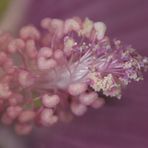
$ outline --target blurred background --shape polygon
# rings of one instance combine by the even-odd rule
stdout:
[[[65,123],[67,124],[60,123],[48,129],[35,129],[30,135],[23,137],[16,136],[12,130],[2,126],[0,126],[0,148],[91,148],[148,148],[148,79],[148,75],[144,74],[145,79],[137,84],[133,83],[131,84],[124,90],[122,100],[110,100],[105,106],[98,110],[90,110],[82,117],[76,118],[70,123]],[[83,18],[88,17],[95,21],[104,21],[108,28],[108,35],[113,38],[119,38],[124,42],[132,45],[143,55],[148,56],[148,0],[0,0],[0,31],[9,31],[15,34],[17,34],[18,29],[22,26],[28,24],[32,24],[39,26],[41,19],[45,17],[63,18],[64,19],[69,17],[78,16]]]

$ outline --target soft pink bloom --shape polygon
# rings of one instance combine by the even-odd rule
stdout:
[[[42,31],[40,31],[32,25],[26,26],[21,29],[17,37],[12,36],[8,33],[0,33],[0,48],[1,46],[0,56],[0,111],[2,115],[1,119],[3,123],[9,125],[13,124],[17,133],[20,134],[28,134],[34,125],[49,126],[53,125],[58,121],[64,119],[69,112],[79,116],[83,115],[87,110],[88,107],[99,108],[105,103],[104,97],[112,97],[121,98],[121,92],[123,87],[133,80],[138,81],[143,79],[142,72],[147,69],[148,61],[147,57],[143,57],[136,52],[131,46],[125,46],[118,40],[111,40],[105,35],[106,27],[104,23],[100,22],[93,22],[87,18],[83,20],[77,17],[76,17],[65,20],[47,18],[41,21]]]

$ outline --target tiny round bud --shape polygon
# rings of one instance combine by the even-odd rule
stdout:
[[[20,36],[21,38],[26,40],[27,39],[31,39],[29,38],[37,40],[40,38],[40,34],[38,30],[33,26],[27,26],[23,27],[20,31]]]
[[[72,83],[74,84],[70,84],[68,88],[68,91],[71,95],[75,96],[79,95],[87,90],[87,85],[83,83]]]
[[[44,109],[41,113],[40,118],[41,122],[40,120],[41,124],[43,124],[45,126],[49,126],[55,123],[55,121],[56,123],[58,119],[57,116],[53,115],[53,111],[50,109]]]
[[[46,47],[42,47],[39,51],[38,55],[39,57],[43,57],[47,58],[51,57],[53,53],[51,48]]]
[[[68,19],[65,21],[64,32],[65,33],[67,33],[73,30],[74,31],[79,31],[80,27],[80,25],[78,21],[74,19]]]
[[[18,78],[19,82],[22,86],[27,87],[31,86],[34,82],[34,78],[30,75],[28,71],[22,70],[19,72]]]
[[[98,97],[97,93],[93,92],[89,93],[85,93],[80,95],[79,99],[81,103],[85,105],[89,105],[93,103]]]
[[[44,106],[51,108],[56,106],[60,101],[60,99],[58,95],[52,95],[50,96],[46,94],[42,97],[42,102]]]
[[[21,113],[22,109],[20,106],[9,106],[7,109],[7,115],[12,119],[14,119]]]
[[[12,94],[9,98],[9,104],[12,106],[14,106],[20,103],[22,103],[23,99],[23,96],[19,94]]]
[[[96,22],[95,24],[94,22],[94,27],[96,31],[97,39],[99,40],[103,38],[106,30],[106,25],[102,22]]]
[[[92,31],[93,27],[93,21],[89,20],[91,19],[86,18],[82,25],[82,29],[80,33],[83,35],[87,36],[88,37],[89,37]]]
[[[52,59],[47,59],[43,57],[39,57],[38,60],[38,68],[41,70],[45,70],[50,69],[55,67],[57,63],[54,59],[50,58]]]
[[[72,103],[71,105],[71,109],[74,114],[78,116],[82,116],[87,110],[87,107],[86,106],[82,104]]]
[[[62,20],[58,19],[52,19],[51,24],[51,25],[57,36],[57,37],[61,38],[59,37],[62,37],[64,28],[64,22]]]
[[[46,29],[48,29],[49,28],[51,23],[51,19],[50,18],[46,18],[41,21],[41,26]]]
[[[55,59],[59,59],[63,58],[63,51],[59,50],[56,50],[54,53],[54,57]]]
[[[21,122],[22,123],[32,121],[34,119],[35,115],[35,113],[34,112],[30,110],[25,110],[27,111],[22,111],[21,114],[20,114],[18,119],[20,123]]]
[[[10,43],[8,45],[8,50],[10,53],[14,53],[18,50],[23,49],[25,46],[25,44],[23,40],[21,39],[17,39],[10,41]]]
[[[100,98],[96,100],[92,103],[91,107],[92,105],[92,107],[97,109],[101,107],[105,104],[105,100],[102,98]]]

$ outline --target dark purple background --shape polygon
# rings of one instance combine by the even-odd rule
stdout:
[[[77,118],[70,124],[59,124],[50,129],[46,132],[36,132],[31,136],[29,137],[29,141],[28,143],[30,148],[34,147],[41,148],[148,148],[148,75],[145,73],[145,80],[138,83],[133,83],[124,91],[123,95],[122,100],[118,101],[114,101],[105,105],[102,109],[98,110],[91,110],[86,114],[83,117]],[[102,21],[106,23],[108,27],[108,33],[112,37],[116,37],[127,43],[131,44],[142,54],[148,57],[148,0],[34,0],[28,13],[27,23],[32,23],[38,25],[41,19],[48,16],[50,17],[65,18],[74,16],[87,17],[91,18],[95,21],[97,20]]]

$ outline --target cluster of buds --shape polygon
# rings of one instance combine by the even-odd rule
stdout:
[[[15,130],[19,134],[28,134],[35,125],[48,127],[61,120],[68,120],[70,113],[77,116],[80,116],[84,114],[89,106],[95,108],[99,108],[105,103],[103,96],[107,96],[119,98],[121,97],[121,89],[133,80],[138,81],[143,79],[142,72],[147,69],[148,63],[148,59],[141,56],[130,46],[125,46],[118,40],[111,40],[105,35],[106,27],[104,23],[100,22],[94,22],[87,18],[83,20],[77,17],[64,20],[47,18],[46,18],[41,21],[41,26],[40,30],[32,25],[25,26],[20,30],[19,35],[15,37],[8,33],[1,33],[0,36],[0,110],[1,122],[7,125],[13,125]]]

